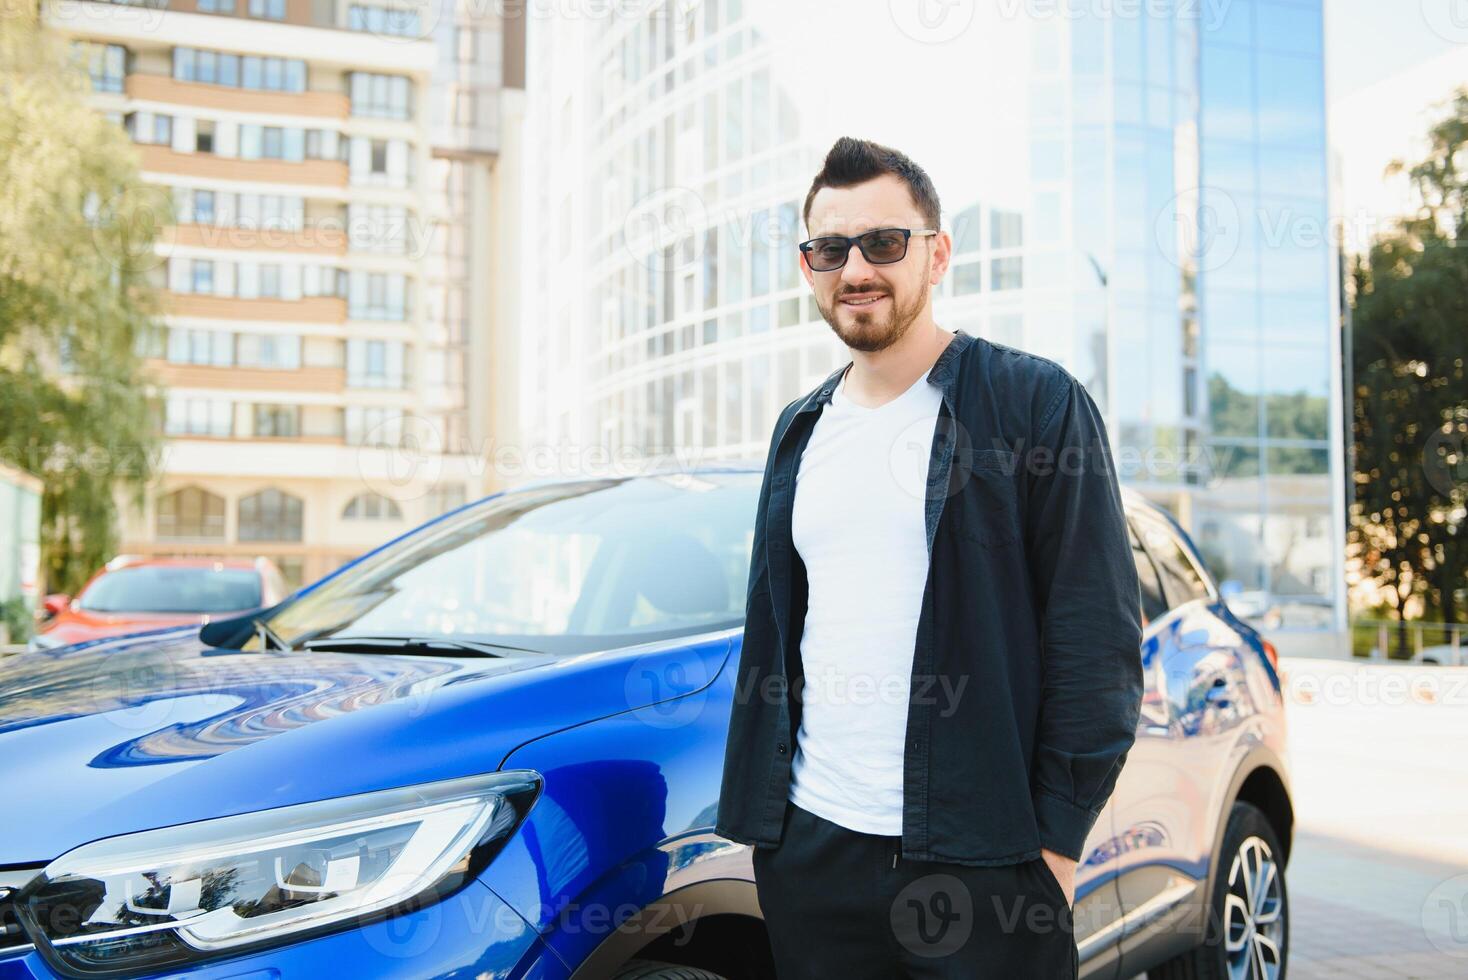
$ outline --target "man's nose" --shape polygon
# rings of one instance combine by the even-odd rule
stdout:
[[[855,286],[869,283],[876,278],[873,267],[865,258],[861,251],[859,246],[854,243],[850,246],[846,263],[842,269],[841,281],[850,286]]]

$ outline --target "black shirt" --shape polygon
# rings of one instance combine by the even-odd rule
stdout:
[[[1120,493],[1100,412],[1080,383],[1049,360],[968,335],[959,328],[926,377],[943,391],[930,457],[925,512],[930,561],[916,637],[908,713],[901,848],[907,858],[977,865],[1013,864],[1039,856],[1041,846],[1075,859],[1115,784],[1134,738],[1142,694],[1140,601]],[[817,419],[845,366],[784,408],[774,428],[756,514],[743,639],[715,832],[740,843],[769,846],[779,843],[800,716],[800,643],[808,589],[804,566],[790,539],[796,468]]]

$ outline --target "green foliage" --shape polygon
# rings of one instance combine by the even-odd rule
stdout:
[[[0,601],[0,629],[5,633],[5,642],[11,644],[20,644],[29,641],[33,628],[33,615],[24,598],[16,596]]]
[[[1250,439],[1258,437],[1262,410],[1268,437],[1274,438],[1322,441],[1328,437],[1329,399],[1303,391],[1269,393],[1262,397],[1237,389],[1220,373],[1215,372],[1207,379],[1210,412],[1215,434]],[[1269,469],[1272,474],[1321,473],[1322,463],[1316,456],[1317,450],[1282,447],[1271,451]],[[1240,446],[1218,449],[1220,475],[1227,478],[1254,477],[1261,471],[1258,449]]]
[[[1456,166],[1468,136],[1468,90],[1455,97],[1450,115],[1431,129],[1429,156],[1408,171],[1424,204],[1422,212],[1376,240],[1367,256],[1356,260],[1352,278],[1354,287],[1353,336],[1355,497],[1350,545],[1364,572],[1390,590],[1393,614],[1401,620],[1413,598],[1445,622],[1457,622],[1468,577],[1468,526],[1464,525],[1468,496],[1468,378],[1468,228],[1468,179]]]
[[[156,415],[137,350],[156,325],[157,291],[152,279],[161,262],[152,248],[158,227],[170,220],[167,198],[139,181],[135,152],[121,129],[86,104],[88,78],[72,53],[23,17],[0,18],[0,459],[39,476],[45,484],[42,506],[42,570],[50,590],[71,591],[112,555],[117,534],[116,490],[129,487],[136,497],[151,475],[158,445]]]

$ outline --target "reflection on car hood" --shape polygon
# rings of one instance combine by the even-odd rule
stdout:
[[[241,613],[212,614],[176,613],[144,613],[130,612],[108,613],[88,610],[68,609],[55,617],[39,630],[40,634],[50,640],[52,646],[81,643],[92,640],[185,625],[202,623],[221,616],[235,616]]]
[[[0,658],[0,770],[6,773],[6,833],[0,835],[0,865],[42,863],[85,841],[142,829],[494,770],[514,747],[554,730],[647,703],[624,678],[656,661],[655,670],[708,683],[726,658],[730,641],[652,645],[558,660],[548,656],[438,657],[310,652],[238,652],[206,647],[194,627]]]

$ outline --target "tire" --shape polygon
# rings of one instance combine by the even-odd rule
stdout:
[[[613,980],[725,980],[724,976],[699,968],[650,960],[636,959],[627,962],[615,976]]]
[[[1209,902],[1204,943],[1147,973],[1148,980],[1225,980],[1236,975],[1250,980],[1285,980],[1289,937],[1289,907],[1282,858],[1283,850],[1274,830],[1260,809],[1239,801],[1232,808],[1224,834],[1214,886]],[[1245,869],[1255,869],[1252,879],[1266,882],[1259,895],[1245,885]],[[1232,936],[1233,943],[1225,943],[1225,936]]]

